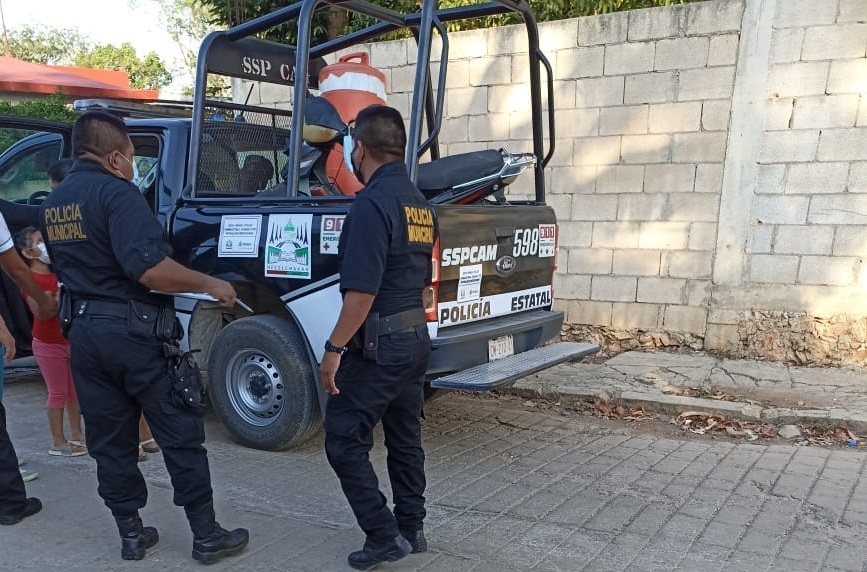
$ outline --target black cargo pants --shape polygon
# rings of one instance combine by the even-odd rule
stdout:
[[[425,324],[411,330],[380,337],[377,361],[363,360],[361,352],[348,352],[343,357],[336,378],[339,394],[328,398],[325,420],[327,458],[339,479],[343,490],[360,526],[367,536],[367,542],[375,547],[395,539],[399,530],[414,531],[421,528],[425,516],[424,493],[426,485],[420,427],[424,378],[431,349],[431,344]],[[369,453],[373,444],[373,429],[381,419],[387,452],[387,466],[393,494],[394,514],[388,507],[369,459]]]
[[[24,508],[26,499],[25,486],[18,467],[18,461],[16,453],[7,430],[5,408],[0,402],[0,514],[6,515],[18,513]]]
[[[203,416],[175,404],[170,397],[171,386],[161,343],[154,336],[148,339],[127,333],[126,319],[95,314],[74,318],[69,334],[73,378],[87,429],[87,443],[90,454],[97,462],[98,493],[115,516],[128,515],[145,506],[148,494],[145,481],[138,467],[139,417],[143,412],[162,454],[173,484],[175,505],[196,509],[213,500],[207,453],[203,445],[205,438]]]

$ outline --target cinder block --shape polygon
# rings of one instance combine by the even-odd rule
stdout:
[[[559,224],[559,231],[558,238],[560,246],[570,248],[577,247],[588,248],[592,243],[592,223],[584,222],[579,222],[560,219],[558,216]],[[567,262],[566,257],[562,261]]]
[[[683,304],[686,300],[686,280],[670,278],[650,277],[639,277],[637,287],[637,302],[644,302],[666,304]]]
[[[450,60],[447,65],[446,84],[446,89],[463,88],[469,87],[469,76],[470,60],[462,59],[460,60]],[[436,85],[441,63],[431,63],[431,72],[432,82]],[[412,77],[414,77],[416,66],[412,65],[406,68],[412,70]],[[414,84],[410,83],[411,88]]]
[[[609,302],[599,302],[579,300],[567,302],[567,309],[566,320],[572,324],[600,325],[606,326],[611,324],[612,304]]]
[[[413,91],[416,71],[416,66],[401,66],[399,67],[391,68],[391,81],[387,83],[391,91],[390,93],[401,93]]]
[[[708,323],[724,325],[732,325],[737,326],[741,320],[741,313],[737,310],[722,308],[710,308],[708,315]]]
[[[764,127],[765,131],[785,130],[791,128],[793,119],[795,100],[794,98],[770,98],[765,102]]]
[[[408,59],[407,44],[406,40],[397,40],[393,41],[378,42],[370,44],[370,64],[379,68],[392,68],[406,65],[410,63]]]
[[[849,164],[844,162],[837,163],[797,163],[789,165],[786,178],[785,189],[785,194],[805,194],[809,195],[823,193],[843,193],[846,189],[849,170]]]
[[[462,154],[477,151],[484,148],[484,144],[480,144],[479,142],[460,142],[456,143],[448,143],[445,156]],[[515,192],[514,185],[513,185],[506,191]]]
[[[863,97],[860,104],[858,116],[856,122],[856,126],[861,127],[867,126],[867,98]]]
[[[684,22],[685,11],[682,6],[669,6],[650,9],[631,10],[628,14],[628,41],[638,41],[674,37],[679,35]]]
[[[750,281],[757,283],[792,284],[796,281],[799,260],[797,256],[769,255],[758,254],[750,256]]]
[[[806,222],[810,201],[809,197],[799,196],[760,195],[753,198],[752,218],[763,224],[802,224]]]
[[[832,129],[822,130],[819,141],[817,158],[821,161],[856,161],[864,159],[867,148],[867,129],[861,128],[851,129]]]
[[[690,250],[712,251],[715,249],[717,234],[717,223],[703,222],[695,222],[690,225],[688,244]]]
[[[578,195],[573,198],[572,211],[572,219],[582,221],[613,221],[617,219],[617,213],[618,197],[615,195]]]
[[[617,164],[620,160],[621,137],[613,136],[615,137],[596,137],[578,138],[574,140],[574,156],[573,163],[576,165],[602,165]]]
[[[472,30],[450,33],[448,34],[449,44],[449,57],[454,59],[461,58],[469,58],[482,57],[487,55],[487,49],[489,42],[488,38],[494,30],[488,29],[476,29]],[[440,54],[441,48],[437,47],[436,49],[432,49],[432,53]]]
[[[705,99],[723,99],[732,97],[734,81],[734,65],[721,67],[687,70],[681,72],[678,93],[678,101]]]
[[[806,256],[802,257],[798,275],[798,282],[802,284],[809,284],[839,286],[848,286],[856,283],[857,258],[849,257]]]
[[[470,116],[468,126],[469,140],[474,141],[495,141],[509,138],[510,130],[510,119],[509,114],[495,114]]]
[[[569,220],[571,216],[572,195],[554,194],[546,197],[547,204],[553,208],[558,219]]]
[[[672,155],[672,136],[668,135],[627,135],[622,137],[620,153],[624,163],[657,163],[670,162]]]
[[[816,195],[812,197],[807,220],[813,224],[849,225],[867,225],[867,196],[847,193],[842,195]],[[805,199],[807,197],[796,197]]]
[[[586,299],[590,298],[591,290],[591,277],[587,275],[563,274],[554,274],[553,289],[555,294],[558,298],[567,300]]]
[[[757,224],[753,224],[751,230],[747,247],[747,252],[754,253],[771,253],[773,250],[773,242],[775,233],[776,225]]]
[[[600,274],[610,274],[612,270],[613,251],[600,248],[585,248],[575,249],[569,248],[568,267],[570,273],[599,275]]]
[[[626,166],[616,165],[614,166],[603,166],[598,168],[598,173],[595,178],[595,192],[600,194],[605,193],[619,194],[624,193],[641,193],[643,189],[644,179],[644,166]]]
[[[406,121],[409,117],[411,105],[410,94],[408,93],[402,93],[398,94],[388,94],[388,105],[397,109]]]
[[[576,99],[576,82],[573,80],[568,80],[564,81],[554,81],[554,109],[575,107]],[[547,112],[548,108],[547,96],[543,94],[543,110]],[[529,107],[529,94],[527,97],[527,104]]]
[[[729,0],[722,2],[701,2],[687,5],[686,24],[686,31],[687,35],[710,34],[727,31],[736,31],[740,29],[743,6],[743,0]]]
[[[677,76],[675,72],[656,72],[644,74],[638,74],[626,76],[624,102],[628,104],[669,102],[674,100],[677,90]]]
[[[867,92],[867,59],[861,57],[860,59],[837,61],[831,62],[830,73],[828,79],[827,93],[831,94],[842,93],[863,93]]]
[[[810,255],[824,255],[831,254],[834,235],[834,228],[830,226],[811,225],[803,226],[782,225],[777,228],[777,234],[774,244],[774,252],[783,254]]]
[[[781,29],[774,29],[772,33],[771,56],[771,63],[776,64],[796,62],[800,60],[805,30],[802,28],[785,28]]]
[[[778,194],[784,192],[784,185],[786,165],[782,164],[772,164],[768,165],[758,165],[757,171],[756,194]]]
[[[638,246],[643,249],[676,250],[685,250],[689,239],[689,223],[685,222],[658,222],[648,222],[642,223],[640,228]]]
[[[621,12],[582,18],[578,19],[578,45],[583,46],[612,44],[626,41],[628,26],[628,14]]]
[[[655,221],[665,218],[667,210],[667,195],[663,194],[654,194],[639,193],[635,194],[621,195],[619,200],[618,215],[618,220],[633,221]]]
[[[602,276],[596,275],[592,277],[591,292],[591,299],[601,301],[626,302],[634,302],[636,298],[636,290],[637,278],[633,277],[613,276]]]
[[[738,326],[734,325],[714,324],[708,323],[706,327],[706,332],[704,340],[704,350],[716,352],[724,355],[737,353],[741,346],[740,342]]]
[[[660,274],[660,260],[661,254],[659,251],[645,250],[616,250],[613,256],[613,274],[620,275],[657,276]]]
[[[833,249],[832,251],[834,255],[843,256],[847,255],[861,257],[867,256],[867,227],[861,226],[842,226],[837,228],[834,238]]]
[[[655,165],[647,165],[645,173],[645,184],[644,189],[645,193],[677,193],[690,192],[694,191],[695,181],[696,166],[692,164],[659,164]]]
[[[848,191],[852,193],[867,193],[867,162],[855,162],[851,164],[848,183]]]
[[[852,58],[859,58],[864,57],[867,50],[867,24],[861,23],[839,25],[807,27],[805,34],[801,59],[807,61]]]
[[[770,97],[795,97],[824,94],[828,78],[829,62],[800,62],[789,64],[779,64],[770,66],[770,70],[766,84],[766,95]]]
[[[446,118],[443,120],[440,135],[444,141],[451,143],[465,142],[468,141],[468,116],[460,116],[462,117]]]
[[[549,193],[574,195],[575,194],[589,194],[595,191],[596,166],[588,167],[559,167],[549,168],[551,176],[548,186]]]
[[[811,128],[837,128],[854,127],[857,115],[860,98],[858,94],[846,94],[844,95],[835,95],[806,97],[798,98],[795,103],[792,127],[796,129]]]
[[[483,87],[479,88],[464,88],[447,90],[446,99],[447,117],[456,117],[466,115],[478,115],[487,114],[488,110],[488,88]]]
[[[851,22],[862,22],[867,21],[867,4],[862,0],[840,0],[839,12],[836,20],[838,23]]]
[[[487,107],[487,111],[494,112],[512,112],[525,110],[527,106],[527,100],[528,86],[521,84],[515,84],[511,85],[498,85],[487,87],[481,87],[469,88],[473,90],[483,90],[487,89],[488,100]],[[448,113],[452,113],[451,106]]]
[[[666,40],[661,40],[656,43],[656,51],[654,65],[654,70],[682,70],[692,68],[701,68],[707,66],[710,42],[709,37],[689,37]]]
[[[495,57],[475,58],[470,60],[470,86],[510,84],[512,82],[511,73],[511,57],[507,56],[499,56]]]
[[[791,130],[787,131],[772,131],[763,133],[758,160],[763,163],[794,162],[811,161],[815,159],[819,140],[819,130]]]
[[[487,36],[487,54],[492,55],[501,55],[524,54],[528,54],[528,37],[525,28],[520,25],[515,25],[511,26],[503,26],[498,28]],[[549,26],[549,22],[539,23],[540,34],[544,34]]]
[[[729,127],[731,104],[731,100],[713,100],[711,101],[704,101],[702,104],[701,129],[707,131],[727,131]]]
[[[598,222],[594,223],[592,244],[594,248],[611,248],[615,249],[632,248],[638,247],[640,225],[635,222]]]
[[[710,303],[713,291],[713,283],[709,280],[701,280],[693,279],[688,281],[687,286],[687,305],[692,306],[707,307]]]
[[[613,105],[622,105],[624,102],[624,77],[601,77],[603,78],[583,79],[577,80],[576,85],[577,107],[581,108],[588,107],[603,107]]]
[[[726,147],[728,134],[724,132],[705,132],[701,133],[679,133],[674,135],[673,162],[723,162],[725,158]]]
[[[699,251],[683,251],[679,252],[668,252],[663,255],[663,263],[662,274],[676,278],[687,278],[694,279],[711,277],[712,270],[713,252]]]
[[[778,28],[795,27],[803,27],[834,23],[837,13],[837,0],[787,0],[776,3],[776,12],[774,18],[774,26]]]
[[[571,166],[573,158],[573,139],[559,139],[559,138],[555,140],[555,146],[554,153],[549,164],[549,168],[555,168],[565,166]]]
[[[540,26],[540,48],[544,53],[549,54],[557,50],[572,48],[577,45],[577,40],[579,23],[577,19],[565,19],[546,22]],[[490,33],[494,34],[498,31],[492,28]]]
[[[649,113],[649,129],[651,133],[670,133],[699,131],[701,124],[702,102],[683,102],[681,103],[668,103],[651,105]]]
[[[604,73],[608,76],[637,73],[645,73],[653,70],[654,52],[654,42],[637,42],[631,43],[606,45],[605,50]]]
[[[682,332],[700,335],[704,335],[706,323],[707,310],[703,308],[670,305],[665,307],[664,314],[664,328],[669,331]],[[719,3],[712,2],[699,4],[710,4],[714,5]]]
[[[600,130],[600,109],[558,109],[555,113],[555,125],[561,126],[557,130],[565,136],[576,137],[586,137],[599,134]]]
[[[599,46],[595,47],[591,47],[573,48],[556,51],[555,79],[573,79],[589,77],[603,76],[604,47]]]
[[[603,108],[600,115],[599,130],[600,134],[605,135],[634,134],[642,134],[647,132],[648,124],[648,105],[641,105],[639,106],[630,106]]]
[[[695,185],[694,189],[696,193],[717,193],[721,192],[721,187],[724,169],[724,165],[720,163],[707,163],[697,165]]]
[[[622,329],[656,330],[659,326],[661,315],[661,306],[653,304],[629,303],[614,303],[612,311],[612,327]]]
[[[684,193],[670,194],[668,198],[667,215],[667,220],[678,221],[695,221],[714,222],[718,220],[717,216],[719,208],[719,196],[714,194]]]
[[[710,40],[710,47],[707,66],[720,66],[735,65],[737,61],[739,41],[739,34],[728,34],[720,36],[712,36]]]

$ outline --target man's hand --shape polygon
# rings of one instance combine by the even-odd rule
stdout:
[[[338,395],[339,391],[335,382],[335,377],[340,365],[341,359],[340,354],[329,351],[325,351],[322,362],[320,365],[320,377],[324,390],[330,395]]]
[[[237,295],[233,287],[229,282],[219,279],[214,279],[214,283],[210,285],[207,293],[219,301],[220,306],[231,309],[236,304]]]
[[[4,358],[5,362],[11,361],[16,356],[16,345],[15,340],[8,329],[4,325],[0,330],[0,344],[2,344],[5,353]]]

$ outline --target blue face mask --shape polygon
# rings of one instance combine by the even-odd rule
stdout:
[[[354,167],[352,161],[351,156],[354,149],[354,141],[351,135],[345,135],[343,139],[343,146],[344,162],[346,166],[350,173],[355,173]]]

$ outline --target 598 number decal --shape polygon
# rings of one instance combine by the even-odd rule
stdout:
[[[556,224],[542,224],[537,227],[522,229],[516,229],[513,239],[513,257],[538,256],[542,258],[554,256],[556,236]]]

